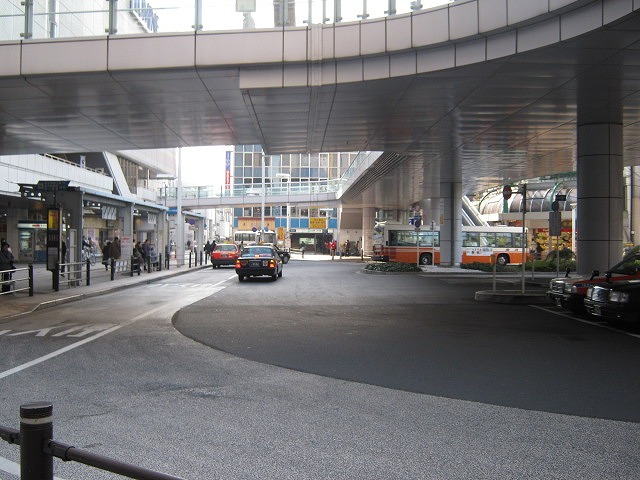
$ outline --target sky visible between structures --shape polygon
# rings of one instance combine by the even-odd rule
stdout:
[[[234,146],[205,146],[201,147],[188,147],[182,148],[182,182],[183,186],[217,186],[224,185],[226,151],[233,151]]]

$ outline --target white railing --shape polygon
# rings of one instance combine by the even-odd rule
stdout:
[[[0,11],[0,40],[18,40],[22,38],[55,38],[105,34],[160,33],[198,31],[218,31],[248,29],[261,29],[285,26],[290,27],[301,27],[316,24],[335,24],[382,18],[445,6],[454,0],[296,0],[292,2],[284,0],[278,3],[273,0],[256,0],[252,2],[244,2],[248,11],[237,11],[244,3],[235,0],[175,0],[160,6],[152,0],[119,0],[115,1],[95,0],[82,2],[59,0],[52,11],[50,2],[12,2]],[[86,26],[81,33],[73,30],[77,23]]]

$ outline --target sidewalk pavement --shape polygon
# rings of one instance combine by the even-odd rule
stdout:
[[[33,296],[29,296],[28,290],[14,292],[0,296],[0,323],[21,315],[30,313],[36,310],[60,304],[83,299],[127,288],[136,285],[160,281],[167,278],[187,273],[196,269],[211,268],[211,264],[193,266],[184,265],[179,268],[173,259],[170,268],[158,271],[134,273],[133,277],[127,272],[116,273],[113,281],[110,280],[110,272],[105,271],[104,267],[98,263],[92,267],[90,285],[86,286],[86,279],[82,280],[80,286],[68,286],[65,277],[61,277],[59,292],[54,291],[52,272],[48,271],[45,264],[33,264]],[[13,279],[17,280],[15,288],[29,287],[27,281],[17,279],[26,279],[29,275],[24,271],[15,273]],[[16,268],[28,268],[27,264],[16,264]]]

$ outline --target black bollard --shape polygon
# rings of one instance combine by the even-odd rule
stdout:
[[[32,297],[34,293],[34,281],[33,276],[34,272],[33,269],[33,264],[30,263],[28,267],[29,283],[29,296]]]
[[[55,267],[53,272],[53,290],[57,292],[58,290],[59,292],[59,284],[60,270],[60,266],[58,262],[56,262]]]
[[[20,456],[21,480],[53,480],[53,456],[44,453],[44,448],[53,438],[53,404],[46,402],[39,402],[20,406]]]

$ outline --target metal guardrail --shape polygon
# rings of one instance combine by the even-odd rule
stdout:
[[[0,438],[8,443],[20,445],[20,480],[53,480],[53,457],[66,461],[73,461],[102,470],[138,480],[184,480],[181,478],[144,468],[117,460],[53,440],[53,404],[46,402],[38,402],[20,406],[20,430],[11,429],[0,425]]]
[[[3,287],[9,286],[9,289],[3,288],[1,289],[5,291],[0,292],[0,295],[5,295],[20,292],[28,292],[29,296],[33,296],[33,265],[29,264],[27,267],[17,268],[6,270],[0,272],[0,285]],[[18,275],[26,273],[26,276],[20,276]]]

